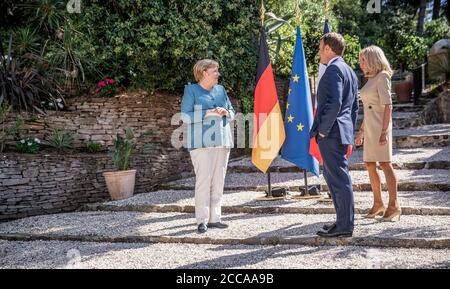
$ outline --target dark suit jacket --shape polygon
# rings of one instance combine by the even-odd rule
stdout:
[[[356,124],[359,106],[357,97],[358,93],[358,81],[354,72],[345,62],[342,58],[338,58],[327,68],[319,83],[317,94],[317,110],[313,125],[310,133],[311,137],[315,137],[320,133],[324,135],[324,138],[329,137],[340,137],[342,144],[354,144],[354,130]]]

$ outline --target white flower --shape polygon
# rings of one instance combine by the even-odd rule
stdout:
[[[55,100],[59,103],[63,102],[62,101],[62,100],[63,99],[59,98]]]
[[[55,103],[51,102],[50,101],[49,106],[54,106],[54,104]]]
[[[23,144],[25,143],[25,140],[21,139],[23,140],[19,141]]]
[[[28,142],[28,146],[32,146],[33,144],[34,143]]]
[[[64,107],[62,103],[58,103],[58,107],[62,109]]]
[[[37,138],[35,138],[34,141],[39,144],[40,142],[41,141]]]

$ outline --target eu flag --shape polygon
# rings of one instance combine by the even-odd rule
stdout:
[[[304,50],[301,35],[300,27],[297,25],[297,30],[292,69],[292,73],[290,81],[288,100],[286,106],[285,125],[286,139],[282,149],[282,158],[294,164],[300,168],[308,171],[318,176],[319,174],[319,162],[309,153],[310,143],[310,132],[313,122],[313,114],[312,105],[308,75]]]
[[[324,30],[324,34],[328,33],[330,32],[329,25],[329,21],[327,17],[325,20]]]

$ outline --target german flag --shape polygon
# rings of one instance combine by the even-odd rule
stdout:
[[[253,136],[252,163],[262,172],[266,173],[272,162],[277,156],[282,145],[285,139],[285,131],[284,126],[272,69],[269,56],[267,43],[264,29],[261,29],[260,45],[259,50],[259,58],[257,67],[256,86],[254,96],[254,113]]]

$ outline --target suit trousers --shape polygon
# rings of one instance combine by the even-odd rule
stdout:
[[[227,168],[230,152],[230,148],[201,148],[195,149],[190,152],[191,159],[193,164],[196,178],[195,187],[195,213],[197,224],[206,223],[213,223],[221,221],[221,205]]]
[[[348,145],[343,145],[340,140],[340,138],[328,137],[324,138],[318,138],[318,143],[320,152],[323,159],[323,174],[332,197],[334,206],[336,210],[336,231],[349,231],[353,232],[354,226],[354,198],[351,179],[349,174],[348,163],[346,156]]]

